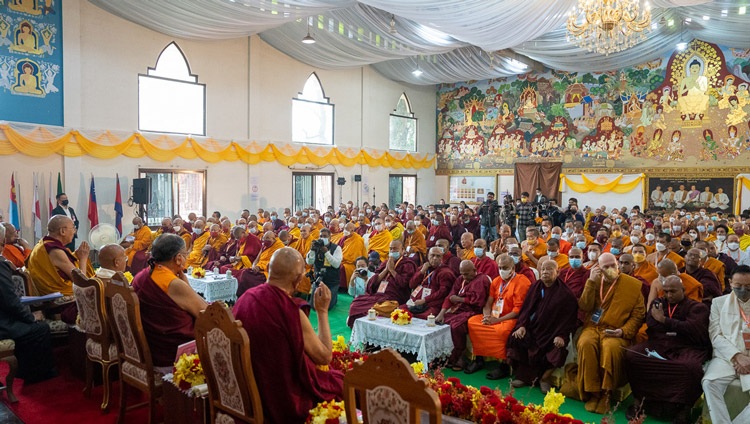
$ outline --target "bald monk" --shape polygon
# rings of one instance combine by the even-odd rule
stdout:
[[[530,282],[537,280],[536,276],[533,270],[526,265],[522,260],[522,252],[520,247],[516,244],[510,244],[511,247],[508,248],[509,253],[508,254],[514,262],[514,270],[517,274],[521,274],[527,277]]]
[[[268,283],[249,290],[238,299],[233,311],[235,318],[241,321],[251,339],[264,341],[253,345],[253,370],[258,387],[273,387],[275,390],[262,390],[260,395],[264,416],[269,423],[303,423],[311,410],[320,402],[341,399],[343,392],[343,374],[337,371],[323,371],[316,366],[328,365],[332,358],[332,337],[329,323],[328,308],[331,293],[324,284],[315,293],[313,303],[317,313],[317,334],[308,318],[294,299],[294,294],[300,291],[298,286],[305,272],[305,262],[299,252],[291,248],[281,248],[275,252],[269,263]]]
[[[144,224],[140,217],[134,217],[132,221],[134,228],[133,232],[120,244],[125,250],[128,260],[129,269],[134,276],[147,266],[148,254],[153,240],[150,228]]]
[[[577,247],[572,247],[569,251],[569,267],[559,270],[558,277],[571,291],[575,295],[576,299],[580,298],[584,288],[585,284],[588,279],[591,271],[583,266],[583,253],[581,249]]]
[[[552,260],[556,262],[559,270],[561,270],[570,267],[568,255],[560,252],[560,241],[554,238],[550,238],[547,242],[547,248],[546,255],[540,258],[539,259],[538,263],[541,263],[547,260]]]
[[[364,236],[370,232],[371,228],[368,217],[361,213],[357,218],[357,227],[356,231],[360,236]]]
[[[658,278],[658,272],[655,265],[647,260],[647,252],[646,247],[640,244],[633,245],[632,252],[631,250],[634,259],[635,267],[633,274],[634,277],[639,277],[646,281],[650,284],[654,279]]]
[[[701,250],[701,266],[715,275],[720,285],[721,294],[725,289],[726,267],[723,262],[713,257],[712,256],[708,246],[713,245],[712,249],[715,255],[716,248],[715,244],[703,240],[699,240],[694,243],[694,247]]]
[[[283,243],[279,240],[275,233],[272,231],[263,234],[262,241],[262,247],[251,268],[247,268],[243,270],[238,279],[238,283],[237,296],[238,298],[248,289],[264,283],[267,277],[268,265],[274,252],[284,247]]]
[[[426,241],[423,232],[417,230],[417,226],[413,220],[407,222],[405,226],[404,237],[404,244],[406,247],[406,254],[411,259],[419,266],[424,262],[427,255]]]
[[[188,251],[192,248],[193,240],[193,232],[186,230],[186,223],[182,219],[178,218],[173,220],[173,227],[175,234],[181,237],[185,243],[186,251]]]
[[[456,371],[463,369],[464,360],[463,356],[467,346],[468,322],[470,318],[480,312],[486,301],[490,283],[489,277],[483,274],[479,274],[471,261],[462,261],[460,265],[460,275],[453,284],[451,291],[444,301],[440,311],[436,318],[436,322],[448,324],[451,328],[451,336],[454,346],[446,366]]]
[[[443,302],[452,289],[456,276],[450,268],[442,262],[444,253],[441,248],[436,246],[431,248],[428,257],[428,262],[425,263],[418,272],[414,273],[409,285],[411,292],[410,300],[401,308],[411,310],[415,317],[425,319],[431,314],[436,315],[440,312]]]
[[[201,220],[197,220],[193,226],[193,232],[195,236],[193,240],[187,262],[187,267],[202,267],[207,259],[208,251],[203,249],[206,247],[210,237],[210,232],[204,230],[207,230],[205,222]]]
[[[644,319],[645,313],[643,297],[641,293],[641,282],[629,276],[621,274],[615,256],[610,253],[603,253],[598,260],[598,264],[592,268],[590,277],[578,302],[579,308],[588,315],[577,344],[578,352],[578,367],[577,384],[580,397],[586,401],[585,407],[587,411],[603,414],[610,410],[610,392],[623,385],[626,381],[623,366],[624,347],[629,346]]]
[[[2,251],[2,256],[4,257],[17,268],[23,267],[32,250],[27,241],[22,238],[18,237],[18,232],[12,224],[5,222],[2,223],[5,229],[5,236],[4,241],[5,245]]]
[[[690,248],[685,256],[685,260],[686,264],[685,273],[698,281],[703,287],[703,297],[702,301],[710,308],[712,299],[722,295],[720,284],[715,274],[701,266],[703,260],[702,255],[707,256],[706,251],[695,248]]]
[[[293,238],[294,239],[299,239],[300,237],[300,227],[298,223],[298,220],[296,216],[291,216],[288,221],[288,225],[290,234]]]
[[[183,271],[186,267],[184,240],[178,236],[171,234],[164,234],[153,242],[152,255],[152,265],[146,270],[138,274],[133,281],[132,286],[139,299],[141,319],[148,344],[150,348],[154,367],[165,371],[173,366],[178,346],[194,339],[194,321],[200,312],[206,308],[207,304],[189,285],[187,277]]]
[[[668,259],[662,260],[657,268],[659,277],[652,281],[647,302],[647,310],[655,298],[663,296],[663,281],[668,277],[672,275],[677,275],[681,280],[685,289],[685,297],[702,303],[704,295],[704,289],[701,283],[686,273],[680,273],[675,263]]]
[[[328,228],[330,233],[329,240],[331,243],[338,244],[339,240],[343,237],[343,229],[338,218],[333,218],[330,222],[327,228]]]
[[[109,244],[104,246],[99,250],[98,259],[100,266],[96,271],[95,276],[102,280],[110,280],[115,273],[120,272],[125,272],[128,261],[128,257],[125,250],[120,245],[114,244]]]
[[[341,287],[345,288],[350,280],[355,268],[357,258],[368,255],[365,246],[364,241],[360,235],[355,232],[357,226],[352,222],[348,222],[345,226],[341,237],[337,243],[342,248],[342,260],[340,268]]]
[[[547,254],[547,245],[540,236],[539,230],[535,227],[528,227],[526,230],[526,239],[521,243],[521,247],[523,254],[523,261],[527,266],[536,268],[537,264],[541,258]]]
[[[444,253],[443,258],[443,263],[449,266],[454,273],[458,276],[460,273],[459,268],[461,260],[451,253],[449,249],[450,242],[446,239],[439,239],[434,245],[441,248]]]
[[[161,226],[156,231],[152,233],[152,241],[156,239],[160,235],[164,233],[169,233],[174,234],[175,232],[172,219],[168,217],[164,217],[161,222]],[[149,248],[150,251],[150,245]]]
[[[473,234],[468,232],[464,232],[460,238],[460,245],[456,246],[456,256],[461,260],[473,260],[476,256],[473,249],[474,245],[474,238]]]
[[[531,283],[525,276],[515,273],[513,260],[506,254],[502,254],[496,260],[501,274],[492,281],[482,313],[471,317],[468,322],[469,336],[471,338],[475,360],[467,367],[466,372],[470,374],[482,369],[484,365],[483,356],[490,356],[501,360],[501,366],[487,374],[487,378],[493,380],[507,377],[511,370],[506,362],[507,356],[506,348],[508,339],[515,325]]]
[[[355,320],[366,315],[375,304],[394,300],[398,305],[403,304],[409,299],[409,283],[417,268],[413,261],[404,256],[403,243],[394,239],[390,244],[388,259],[379,266],[367,284],[365,293],[352,301],[347,322],[348,327],[352,327]]]
[[[393,239],[389,230],[385,227],[383,219],[377,218],[374,222],[373,229],[366,238],[366,246],[368,250],[368,254],[371,252],[376,252],[380,255],[381,262],[385,262],[388,259],[389,247]]]
[[[59,292],[66,296],[73,296],[72,283],[72,269],[77,268],[88,276],[93,276],[93,270],[90,266],[88,257],[90,248],[86,241],[82,242],[74,254],[65,246],[73,241],[76,229],[72,220],[64,215],[55,215],[49,221],[47,227],[47,235],[35,245],[28,259],[28,269],[38,295],[44,295]],[[75,302],[71,302],[61,307],[60,312],[64,321],[70,324],[75,322],[77,311]]]
[[[245,233],[245,229],[238,225],[230,229],[230,238],[219,250],[213,259],[206,264],[207,269],[219,268],[221,273],[226,273],[227,267],[231,268],[230,258],[237,256],[239,245]]]
[[[487,242],[483,239],[479,238],[473,242],[474,246],[473,248],[475,257],[471,260],[474,264],[478,273],[486,274],[493,280],[499,275],[497,263],[487,255]]]

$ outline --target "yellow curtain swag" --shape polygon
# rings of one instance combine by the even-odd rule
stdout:
[[[743,186],[749,190],[750,190],[750,178],[744,177],[746,176],[738,176],[737,178],[741,183]]]
[[[586,193],[590,192],[601,193],[614,193],[623,194],[631,191],[640,185],[645,180],[645,174],[641,174],[632,181],[625,183],[619,183],[623,178],[623,173],[613,179],[608,181],[602,178],[593,181],[584,174],[581,173],[582,183],[575,182],[568,178],[564,173],[560,175],[561,182],[574,191],[578,193]]]
[[[248,164],[257,164],[261,162],[277,162],[285,166],[312,164],[318,166],[333,165],[382,167],[419,169],[434,168],[435,156],[430,154],[418,155],[366,149],[357,150],[350,148],[296,146],[292,145],[259,144],[253,141],[243,145],[235,141],[224,143],[209,138],[201,141],[188,137],[178,140],[166,135],[155,135],[150,139],[139,133],[135,133],[122,139],[107,131],[95,137],[90,138],[83,135],[78,130],[72,130],[60,136],[55,135],[45,127],[39,127],[25,134],[21,133],[7,124],[0,124],[0,155],[10,155],[20,153],[34,157],[44,157],[54,154],[70,157],[76,157],[86,155],[102,159],[111,159],[121,156],[133,158],[148,157],[161,162],[167,162],[179,157],[186,159],[200,159],[209,163],[241,161]]]

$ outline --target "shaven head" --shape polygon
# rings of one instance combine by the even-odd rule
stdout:
[[[671,275],[679,275],[678,269],[674,261],[666,258],[659,262],[657,268],[658,274],[664,277],[667,277]]]
[[[305,272],[305,263],[301,254],[295,249],[285,247],[275,251],[270,260],[268,268],[268,284],[275,286],[285,291],[291,295],[293,295]]]
[[[127,264],[127,257],[125,253],[125,249],[116,244],[107,244],[99,250],[98,259],[101,267],[114,271],[124,272]]]
[[[670,304],[674,304],[678,303],[684,299],[685,294],[685,290],[682,281],[679,276],[675,275],[670,275],[664,279],[663,286],[662,290],[666,299]]]
[[[355,230],[356,232],[356,226],[353,222],[349,222],[345,225],[344,230],[354,234]]]
[[[476,276],[476,269],[474,263],[469,260],[463,260],[460,264],[459,268],[459,272],[466,282],[472,281]]]

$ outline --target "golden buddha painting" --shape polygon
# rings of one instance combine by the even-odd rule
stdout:
[[[8,0],[8,8],[14,11],[28,14],[33,15],[42,15],[42,7],[39,0]]]
[[[41,74],[39,65],[29,59],[25,59],[16,63],[15,70],[15,79],[16,81],[12,88],[13,93],[38,97],[44,97],[46,93],[41,86]]]
[[[39,38],[37,33],[33,28],[30,22],[23,20],[15,31],[13,43],[9,49],[14,52],[30,54],[41,54],[44,52],[39,47]]]

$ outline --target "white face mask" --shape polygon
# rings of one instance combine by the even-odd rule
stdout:
[[[499,269],[499,274],[503,280],[504,280],[508,281],[512,276],[514,272],[513,268],[509,270]]]
[[[174,226],[173,229],[175,232],[179,232],[181,228],[180,226]]]
[[[655,246],[656,250],[660,252],[666,251],[667,247],[665,244],[657,242]]]
[[[730,242],[726,244],[731,251],[735,251],[739,249],[740,245],[738,242]]]
[[[588,252],[588,257],[590,261],[593,261],[597,259],[598,257],[598,253],[596,252],[590,251],[592,252]]]
[[[637,245],[640,240],[640,237],[636,236],[631,236],[630,238],[631,244],[635,245],[636,243]]]
[[[196,228],[192,231],[197,235],[201,235],[203,232],[203,230],[198,228]]]
[[[351,235],[351,232],[347,230],[344,230],[343,233],[345,237],[347,237]]]
[[[649,241],[653,241],[655,238],[655,234],[649,233],[648,232],[645,236],[646,240]]]
[[[727,236],[725,235],[718,235],[717,238],[718,240],[723,242],[724,241],[726,240]]]

